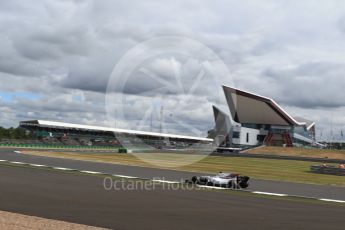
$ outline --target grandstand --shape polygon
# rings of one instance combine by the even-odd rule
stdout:
[[[122,148],[122,147],[133,150],[166,149],[178,149],[212,147],[213,139],[188,136],[170,134],[150,132],[130,130],[114,128],[94,126],[40,120],[31,120],[29,121],[21,121],[19,126],[36,138],[36,140],[45,145],[62,146],[80,146],[116,148]]]

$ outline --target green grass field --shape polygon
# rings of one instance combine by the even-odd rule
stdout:
[[[345,151],[343,150],[320,149],[310,148],[305,148],[291,147],[293,148],[287,147],[289,148],[270,146],[264,146],[266,147],[262,147],[251,149],[244,151],[245,153],[256,154],[262,154],[277,155],[290,156],[307,157],[320,158],[337,159],[341,159],[345,160]]]
[[[218,156],[209,156],[195,163],[180,167],[174,167],[174,161],[179,161],[184,156],[177,157],[177,154],[170,154],[166,153],[162,154],[155,153],[150,155],[149,153],[141,153],[147,155],[149,154],[151,159],[156,159],[156,164],[152,165],[146,162],[144,162],[132,155],[128,154],[110,154],[88,153],[88,154],[73,152],[53,152],[31,151],[23,151],[27,154],[56,157],[89,161],[144,166],[149,167],[164,168],[157,166],[161,163],[169,161],[170,169],[208,173],[215,173],[221,171],[227,171],[236,172],[247,175],[254,178],[263,179],[316,184],[324,184],[341,186],[345,186],[345,178],[341,176],[316,174],[310,172],[310,166],[314,164],[321,164],[319,163],[290,160],[261,159],[253,158],[226,157]]]
[[[218,172],[219,170],[226,171],[232,171],[247,175],[256,178],[273,180],[297,182],[302,183],[323,184],[327,184],[345,186],[345,177],[331,175],[315,174],[310,172],[310,166],[317,163],[301,161],[285,160],[262,159],[254,158],[224,157],[216,157],[210,156],[195,164],[184,167],[183,169],[202,172]]]

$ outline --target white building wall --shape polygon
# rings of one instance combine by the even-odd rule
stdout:
[[[261,130],[248,128],[242,127],[241,128],[240,139],[241,145],[257,145],[258,143],[257,136],[259,135],[260,131]],[[248,134],[248,138],[247,140],[247,136]]]

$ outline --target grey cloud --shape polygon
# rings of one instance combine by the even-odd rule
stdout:
[[[279,101],[288,105],[311,108],[318,108],[322,107],[327,108],[340,107],[345,106],[345,101],[342,99],[345,97],[345,93],[343,90],[343,84],[338,84],[343,81],[345,73],[345,64],[333,63],[316,62],[312,63],[307,63],[295,68],[285,69],[268,69],[263,72],[263,77],[269,77],[273,81],[278,88],[279,95],[274,95]]]
[[[117,121],[123,126],[135,128],[140,123],[142,112],[147,108],[159,92],[166,98],[166,109],[172,109],[178,100],[179,103],[174,116],[205,131],[212,125],[211,103],[218,102],[218,98],[222,97],[221,84],[232,85],[271,97],[283,105],[291,108],[292,113],[319,121],[320,127],[327,127],[329,121],[325,110],[333,111],[338,124],[342,123],[341,114],[343,110],[345,62],[344,21],[344,2],[338,1],[333,4],[324,3],[280,1],[244,2],[219,0],[217,3],[197,0],[164,2],[154,1],[79,1],[62,1],[46,0],[43,5],[33,1],[13,1],[0,1],[0,92],[37,92],[42,96],[35,101],[20,99],[8,103],[0,102],[2,119],[7,126],[14,125],[21,119],[45,118],[55,120],[105,125],[104,95],[112,69],[124,54],[135,45],[150,38],[161,35],[178,35],[197,40],[207,45],[224,61],[231,72],[230,76],[219,72],[217,81],[211,78],[202,79],[196,91],[191,95],[176,93],[173,89],[165,90],[160,83],[138,71],[127,82],[124,89],[117,89],[116,93],[121,92],[130,100],[134,98],[138,102],[125,107],[128,113],[126,119]],[[173,65],[163,61],[146,66],[163,78],[172,80]],[[186,93],[196,80],[193,62],[181,68]],[[169,131],[179,130],[183,133],[189,131],[167,120]],[[139,94],[144,94],[142,100],[135,97]],[[82,97],[79,101],[72,98],[76,95]]]
[[[342,33],[345,33],[345,16],[343,16],[338,20],[338,24],[337,25],[339,29]]]

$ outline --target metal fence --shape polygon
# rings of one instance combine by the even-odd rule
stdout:
[[[343,168],[338,167],[334,166],[328,166],[318,165],[314,165],[312,166],[311,167],[311,171],[315,173],[326,174],[334,175],[345,176],[345,169]]]

